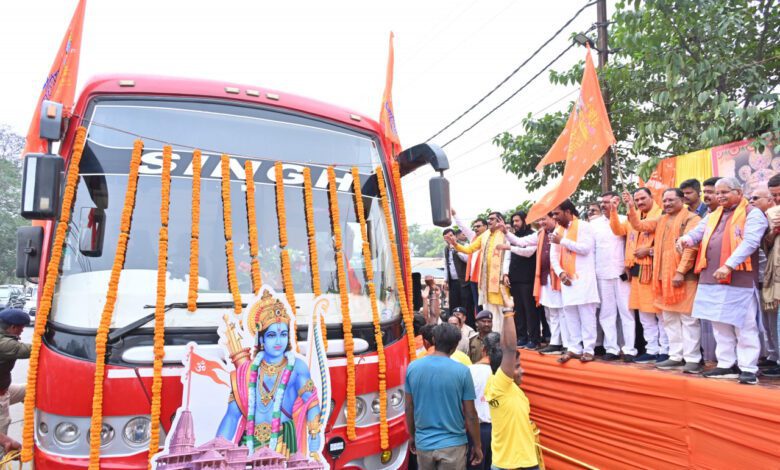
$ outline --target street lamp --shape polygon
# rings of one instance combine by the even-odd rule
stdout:
[[[593,40],[588,37],[585,33],[578,33],[573,36],[573,41],[581,46],[585,46],[587,45],[594,50],[598,50]]]

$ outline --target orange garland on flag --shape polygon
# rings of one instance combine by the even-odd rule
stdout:
[[[355,203],[355,208],[361,228],[362,244],[362,250],[365,266],[367,284],[371,306],[376,345],[377,345],[378,365],[380,421],[380,446],[383,451],[389,449],[389,434],[387,418],[387,391],[386,374],[387,368],[382,333],[380,316],[378,310],[376,293],[375,289],[372,257],[369,242],[363,202],[360,175],[357,167],[353,167],[352,172]]]
[[[191,224],[189,286],[187,308],[189,312],[195,312],[197,305],[197,301],[199,282],[199,237],[200,215],[201,162],[201,151],[196,149],[193,153],[192,167],[193,167],[192,191]]]
[[[292,278],[289,254],[287,247],[288,241],[286,224],[286,214],[284,194],[283,173],[283,167],[281,162],[275,162],[275,188],[279,235],[281,254],[281,266],[284,291],[291,309],[294,315],[296,314],[296,307],[294,289]],[[293,338],[296,338],[296,349],[297,347],[297,321],[294,319],[292,323],[292,332]]]
[[[354,344],[349,306],[345,265],[342,252],[342,238],[335,172],[334,167],[328,167],[328,189],[329,193],[331,217],[334,239],[334,247],[337,269],[339,290],[341,305],[344,348],[346,355],[347,395],[346,407],[347,415],[347,433],[348,439],[353,440],[357,439],[356,430],[356,386],[354,352]]]
[[[255,187],[253,169],[251,161],[247,160],[245,163],[246,203],[247,220],[248,228],[251,263],[251,275],[253,290],[255,294],[259,293],[262,283],[258,255],[258,233],[256,219],[255,192]]]
[[[397,161],[392,161],[391,166],[394,187],[397,197],[396,203],[398,208],[400,231],[401,245],[403,248],[403,254],[404,262],[407,268],[405,274],[407,285],[411,288],[412,284],[411,269],[411,263],[409,247],[409,238],[404,199],[400,175],[400,168]],[[407,295],[407,303],[409,311],[414,311],[413,304],[413,295]]]
[[[234,306],[234,313],[238,314],[242,314],[242,302],[239,290],[236,273],[234,257],[234,249],[232,237],[232,214],[230,194],[230,171],[229,164],[230,162],[228,154],[222,154],[221,159],[221,192],[223,207],[223,220],[225,243],[226,260],[227,264],[228,286],[233,298]]]
[[[47,267],[42,294],[39,307],[35,320],[29,363],[26,392],[24,404],[24,424],[22,434],[22,449],[21,458],[23,462],[29,462],[33,456],[34,434],[34,411],[36,399],[40,349],[45,328],[51,308],[55,285],[59,276],[59,269],[71,214],[79,179],[79,167],[86,140],[86,130],[83,126],[76,129],[72,155],[68,167],[65,188],[59,220],[56,229],[51,258]]]
[[[171,160],[172,149],[169,144],[163,147],[163,157],[161,179],[161,199],[160,216],[161,226],[159,234],[158,255],[157,286],[154,323],[154,351],[153,374],[150,420],[152,424],[149,448],[149,457],[148,470],[152,468],[152,458],[159,450],[160,427],[155,424],[160,422],[160,418],[162,395],[162,373],[164,349],[165,309],[169,233],[168,229],[170,210]]]
[[[90,442],[89,465],[90,470],[99,470],[100,462],[100,437],[103,419],[103,385],[105,373],[106,344],[112,317],[117,299],[117,291],[125,259],[127,244],[129,240],[132,216],[135,206],[138,174],[144,142],[139,139],[135,141],[130,164],[127,186],[120,224],[120,231],[106,296],[106,301],[102,312],[99,326],[96,333],[94,386],[90,430]]]
[[[403,279],[392,219],[388,199],[387,189],[381,166],[376,167],[377,181],[387,229],[393,260],[396,282],[398,285],[399,299],[407,337],[409,357],[410,361],[416,360],[416,355],[413,324],[413,314],[405,301],[406,297],[406,290],[404,286]]]
[[[304,200],[305,214],[307,225],[307,231],[309,250],[310,265],[312,282],[312,291],[315,298],[321,295],[320,273],[318,263],[318,255],[316,241],[316,232],[314,220],[314,212],[311,173],[310,168],[305,167],[303,171],[304,185]],[[325,350],[327,351],[327,326],[324,320],[320,322],[323,341]]]

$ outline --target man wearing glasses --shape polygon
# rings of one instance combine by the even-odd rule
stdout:
[[[693,307],[693,317],[711,321],[716,342],[717,368],[703,373],[706,378],[738,379],[741,384],[756,384],[760,349],[759,331],[757,318],[759,313],[758,279],[758,247],[768,226],[767,219],[763,213],[747,203],[740,183],[736,178],[728,177],[720,179],[715,185],[715,194],[720,206],[702,220],[696,228],[678,240],[677,250],[699,246],[699,251],[694,270],[700,277]]]

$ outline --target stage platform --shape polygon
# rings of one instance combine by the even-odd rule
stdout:
[[[674,371],[660,371],[649,365],[599,362],[582,363],[574,359],[563,365],[556,362],[558,356],[545,356],[524,349],[520,354],[524,371],[523,388],[531,403],[531,416],[541,430],[541,444],[598,469],[780,469],[780,380],[760,378],[760,385],[741,385],[734,381],[709,379]],[[549,453],[544,454],[548,470],[581,468]]]

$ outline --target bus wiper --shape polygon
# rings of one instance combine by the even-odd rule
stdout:
[[[110,333],[107,338],[109,343],[114,342],[143,326],[154,319],[155,313],[151,313],[121,328],[115,330]],[[235,305],[232,301],[216,301],[214,302],[197,302],[195,307],[206,309],[231,308]],[[178,309],[187,309],[187,302],[177,302],[165,305],[165,312],[175,308]],[[145,305],[144,309],[154,309],[155,305]],[[246,304],[242,304],[242,307],[246,307]]]

